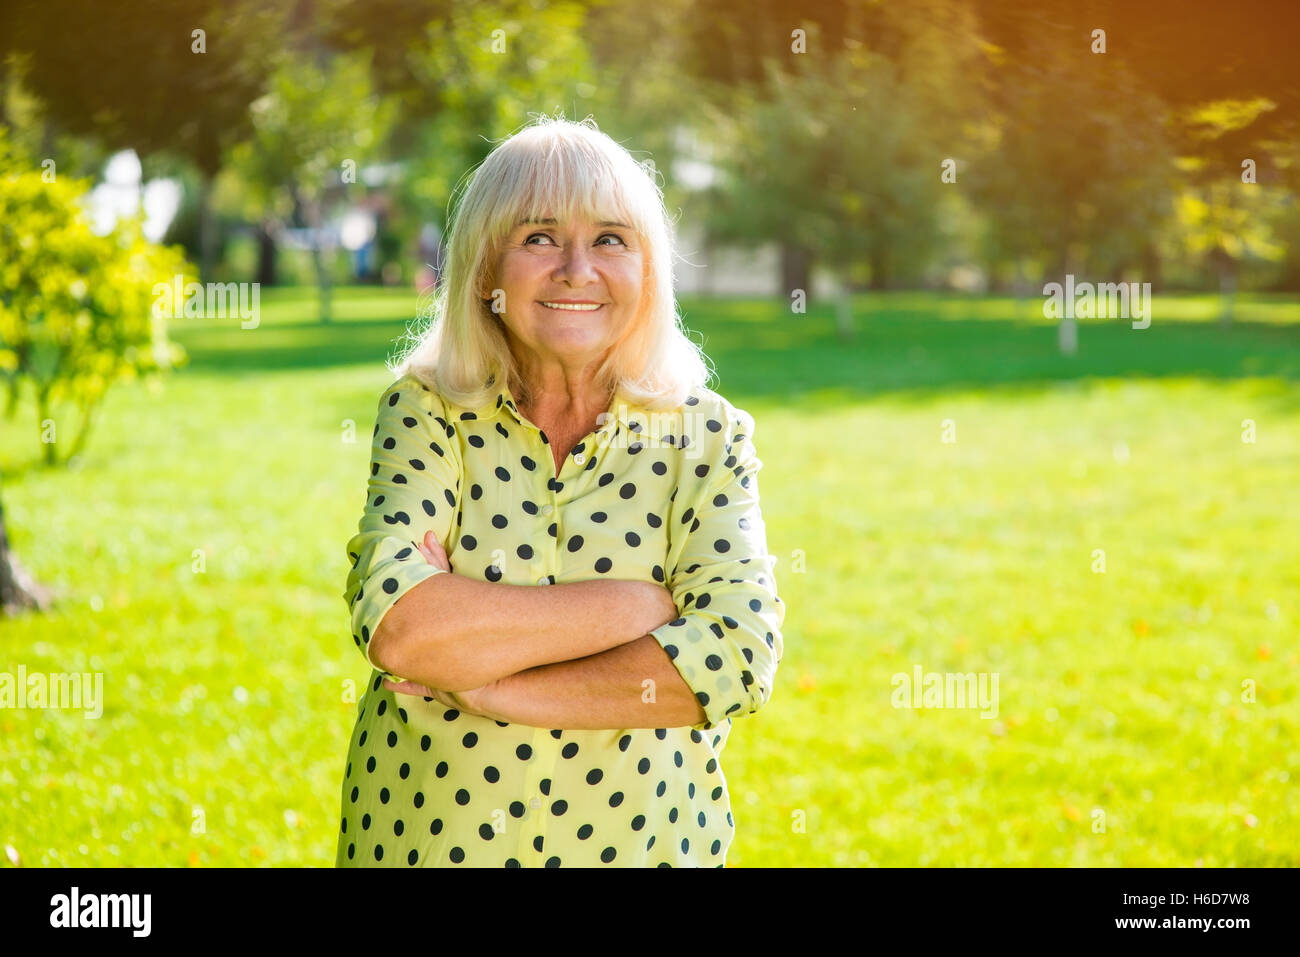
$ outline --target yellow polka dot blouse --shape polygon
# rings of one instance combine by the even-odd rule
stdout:
[[[755,712],[769,700],[782,650],[783,603],[778,596],[759,505],[753,418],[710,389],[696,389],[678,411],[647,411],[617,392],[599,427],[573,446],[557,476],[546,434],[521,414],[508,387],[481,409],[459,408],[408,374],[389,385],[379,400],[364,514],[346,549],[352,565],[345,590],[355,643],[369,661],[368,642],[385,613],[408,589],[443,570],[428,564],[415,546],[432,528],[457,573],[489,581],[542,586],[604,577],[667,584],[680,616],[652,632],[698,699],[707,718],[696,726],[613,730],[547,729],[497,721],[383,688],[384,672],[376,668],[359,703],[342,789],[342,812],[336,859],[338,866],[614,867],[723,866],[735,826],[720,758],[734,718]]]

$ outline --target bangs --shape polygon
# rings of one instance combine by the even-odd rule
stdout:
[[[578,221],[619,223],[634,231],[645,241],[653,232],[651,225],[654,205],[647,206],[649,180],[645,171],[633,161],[622,162],[587,144],[568,139],[555,138],[542,149],[519,149],[502,171],[500,200],[495,207],[490,229],[497,247],[523,221],[537,222],[552,217],[561,225]]]

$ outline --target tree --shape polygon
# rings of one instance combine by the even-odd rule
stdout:
[[[282,56],[270,78],[268,91],[250,106],[252,132],[248,139],[231,151],[231,173],[241,181],[266,231],[270,220],[292,208],[298,209],[312,234],[312,255],[319,289],[321,321],[331,321],[329,254],[333,248],[326,231],[332,202],[345,191],[347,182],[356,182],[359,169],[376,154],[387,132],[392,116],[392,104],[372,92],[366,52],[345,53],[321,53],[317,58],[291,54]]]
[[[89,182],[37,172],[15,155],[0,134],[0,358],[8,393],[8,415],[13,415],[24,381],[33,388],[45,464],[56,465],[65,427],[52,415],[60,403],[71,402],[80,414],[67,457],[77,454],[86,444],[95,409],[115,380],[167,370],[185,359],[183,348],[167,339],[164,321],[153,315],[155,284],[186,275],[186,264],[178,251],[147,242],[141,233],[142,214],[120,223],[109,235],[96,235],[80,206]]]
[[[110,150],[133,148],[147,164],[152,155],[167,150],[190,161],[200,173],[200,260],[203,277],[209,279],[217,239],[210,198],[212,181],[222,165],[224,151],[249,133],[248,106],[264,85],[267,63],[282,38],[290,0],[135,0],[127,4],[105,4],[96,0],[15,0],[0,6],[0,65],[10,51],[24,54],[28,69],[25,81],[43,102],[51,130],[96,137]]]
[[[86,443],[94,409],[116,379],[161,371],[184,359],[183,349],[167,340],[163,323],[152,315],[154,283],[183,275],[185,263],[178,252],[145,242],[140,232],[141,216],[122,224],[106,237],[94,234],[80,206],[88,184],[35,168],[9,145],[7,128],[0,126],[0,365],[8,395],[8,415],[13,416],[24,380],[33,384],[45,465],[56,464],[60,425],[52,414],[60,401],[71,401],[81,414],[68,457],[76,454]],[[0,503],[0,611],[9,616],[28,608],[47,609],[50,594],[33,580],[12,553]]]
[[[889,57],[852,41],[842,50],[824,50],[814,29],[807,55],[793,57],[789,66],[769,59],[765,98],[716,120],[731,153],[720,162],[724,181],[712,191],[712,232],[715,239],[746,244],[778,240],[831,268],[840,290],[836,311],[839,336],[846,340],[853,335],[849,293],[860,275],[867,275],[872,289],[886,289],[898,276],[919,277],[935,253],[943,188],[942,163],[951,146],[946,107],[937,104],[936,90],[913,80],[915,37]]]
[[[1035,20],[1036,53],[1016,60],[999,50],[992,148],[981,156],[970,177],[973,193],[988,222],[987,244],[994,255],[1011,259],[1020,278],[1030,260],[1054,280],[1064,281],[1065,275],[1118,267],[1143,255],[1152,234],[1170,214],[1174,178],[1173,149],[1166,134],[1167,108],[1142,87],[1122,59],[1096,51],[1087,31],[1070,30],[1053,22]],[[1075,352],[1076,321],[1063,310],[1058,339],[1062,353]]]

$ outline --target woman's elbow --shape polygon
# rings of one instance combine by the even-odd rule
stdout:
[[[398,621],[390,608],[389,613],[385,615],[371,636],[369,644],[369,659],[375,667],[390,674],[399,675],[404,674],[404,667],[401,663],[401,647],[403,643]]]
[[[462,661],[442,647],[437,635],[425,627],[416,634],[390,613],[381,623],[371,641],[370,659],[376,667],[391,674],[441,690],[458,692],[477,688],[489,682],[482,674],[474,661]]]

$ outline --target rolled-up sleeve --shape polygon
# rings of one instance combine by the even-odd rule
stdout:
[[[754,421],[746,411],[727,406],[724,421],[710,420],[705,435],[716,428],[718,436],[709,444],[707,481],[702,482],[684,511],[674,510],[669,557],[669,587],[679,608],[679,618],[652,631],[702,706],[707,720],[692,726],[705,731],[732,717],[757,712],[771,697],[778,662],[784,650],[781,631],[786,609],[776,592],[775,557],[768,555],[764,522],[760,513],[757,474],[762,465],[753,443]]]
[[[357,532],[345,545],[351,565],[344,597],[350,610],[353,640],[371,666],[383,672],[370,658],[370,640],[387,612],[409,589],[444,570],[428,563],[417,547],[429,529],[446,548],[458,507],[461,470],[453,440],[454,426],[447,421],[445,407],[439,395],[408,374],[391,384],[380,397],[373,436],[366,502]]]

